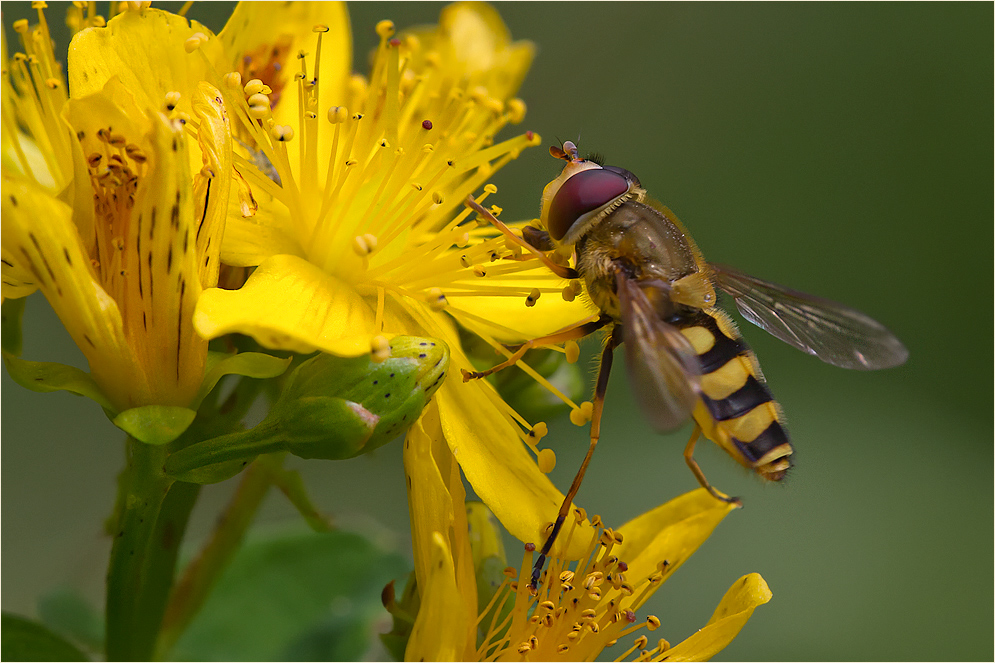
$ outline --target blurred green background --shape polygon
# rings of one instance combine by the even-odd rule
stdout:
[[[796,448],[796,467],[784,486],[762,486],[712,445],[700,444],[697,458],[714,484],[745,502],[647,606],[664,621],[659,634],[676,643],[704,624],[726,589],[745,572],[760,571],[775,594],[720,658],[731,660],[986,660],[993,657],[993,461],[988,362],[994,359],[980,324],[992,314],[992,237],[993,125],[992,4],[682,4],[515,3],[498,5],[514,36],[536,42],[539,54],[520,94],[530,107],[524,126],[540,133],[546,145],[569,139],[636,173],[650,192],[680,215],[708,259],[858,307],[883,322],[905,342],[912,354],[906,366],[877,374],[835,370],[742,324],[785,411]],[[109,543],[101,533],[122,459],[121,435],[91,402],[63,394],[38,395],[20,389],[3,373],[2,600],[4,609],[31,614],[39,595],[67,582],[99,597]],[[577,502],[615,526],[696,485],[680,454],[687,434],[653,435],[630,401],[622,369],[616,371],[609,390],[604,436]],[[410,548],[400,447],[392,444],[376,454],[344,463],[298,462],[317,501],[343,524],[404,552]],[[543,148],[527,151],[495,178],[505,219],[535,217],[542,188],[560,169]],[[362,3],[351,6],[358,70],[364,70],[376,20],[390,17],[400,26],[435,22],[441,4]],[[29,302],[25,324],[26,358],[81,363],[81,357],[37,294]],[[553,479],[565,489],[586,448],[586,433],[563,419],[552,423],[549,440],[559,455]],[[211,486],[191,528],[194,538],[206,532],[231,485]],[[219,30],[229,5],[202,2],[189,15]],[[275,495],[260,515],[264,524],[296,518],[283,499]],[[3,3],[3,26],[31,13],[26,3]],[[48,21],[58,25],[62,8],[52,7]]]

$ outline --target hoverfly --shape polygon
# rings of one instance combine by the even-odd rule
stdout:
[[[466,203],[512,238],[516,238],[562,278],[582,279],[588,295],[602,313],[596,320],[524,343],[508,360],[485,372],[464,372],[464,380],[475,379],[514,364],[528,348],[578,339],[606,326],[610,330],[602,354],[594,396],[589,449],[536,561],[530,586],[536,589],[544,562],[567,515],[600,436],[600,422],[614,348],[624,343],[631,390],[648,420],[659,432],[673,432],[693,416],[696,426],[685,449],[685,460],[702,486],[718,499],[738,503],[737,499],[721,495],[709,483],[692,455],[699,434],[718,444],[737,461],[767,481],[782,481],[791,465],[792,447],[780,413],[753,353],[741,337],[730,317],[716,306],[716,287],[732,297],[741,315],[773,336],[830,364],[851,369],[873,370],[901,365],[909,355],[904,345],[883,326],[854,309],[747,275],[729,267],[706,263],[684,226],[669,209],[648,197],[638,178],[627,170],[580,157],[576,146],[569,141],[549,152],[566,163],[560,175],[544,188],[540,222],[544,229],[526,226],[522,239],[471,199]],[[573,247],[574,268],[555,264],[544,252]]]

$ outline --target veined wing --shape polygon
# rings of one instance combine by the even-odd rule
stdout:
[[[653,426],[661,432],[674,431],[686,422],[698,398],[700,369],[697,356],[691,344],[678,329],[662,320],[639,285],[617,272],[618,294],[620,299],[623,334],[630,386],[640,407]]]
[[[711,264],[715,285],[733,297],[739,311],[745,318],[779,339],[830,364],[845,368],[871,370],[893,367],[905,363],[909,353],[902,343],[881,324],[856,310],[833,301],[806,294],[748,275],[726,266]]]

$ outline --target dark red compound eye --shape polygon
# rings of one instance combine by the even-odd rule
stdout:
[[[599,208],[625,193],[630,185],[625,177],[617,173],[600,168],[582,171],[566,180],[561,186],[551,202],[547,221],[549,234],[556,240],[561,240],[580,217],[587,213]]]

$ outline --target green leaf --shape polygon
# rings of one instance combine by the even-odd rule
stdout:
[[[0,346],[6,352],[19,357],[22,351],[22,321],[26,298],[6,299],[2,304],[2,315],[0,315],[0,335],[1,339]]]
[[[177,406],[149,405],[129,409],[122,412],[112,420],[115,425],[139,441],[152,445],[161,445],[170,443],[182,434],[190,425],[196,416],[195,410]]]
[[[64,390],[89,398],[108,411],[114,412],[110,402],[90,375],[78,368],[58,363],[46,362],[36,362],[23,360],[5,351],[3,357],[9,374],[18,384],[30,390],[43,393]]]
[[[5,612],[0,617],[0,657],[7,661],[85,661],[90,660],[74,646],[41,624],[23,617]]]
[[[381,589],[390,579],[408,571],[409,563],[397,554],[384,552],[357,534],[336,531],[323,534],[307,533],[289,535],[248,544],[238,554],[222,576],[200,614],[196,617],[171,654],[173,658],[184,660],[360,660],[374,641],[374,623],[386,615],[380,600]]]
[[[192,409],[197,409],[202,401],[213,389],[222,377],[232,374],[261,379],[271,378],[281,375],[291,363],[292,358],[281,358],[262,353],[252,352],[244,352],[232,355],[224,353],[209,352],[203,381],[196,397],[191,405]]]
[[[103,651],[104,623],[102,614],[82,597],[78,591],[67,588],[60,588],[44,596],[39,602],[38,611],[41,621],[55,632],[61,633],[93,651]]]

